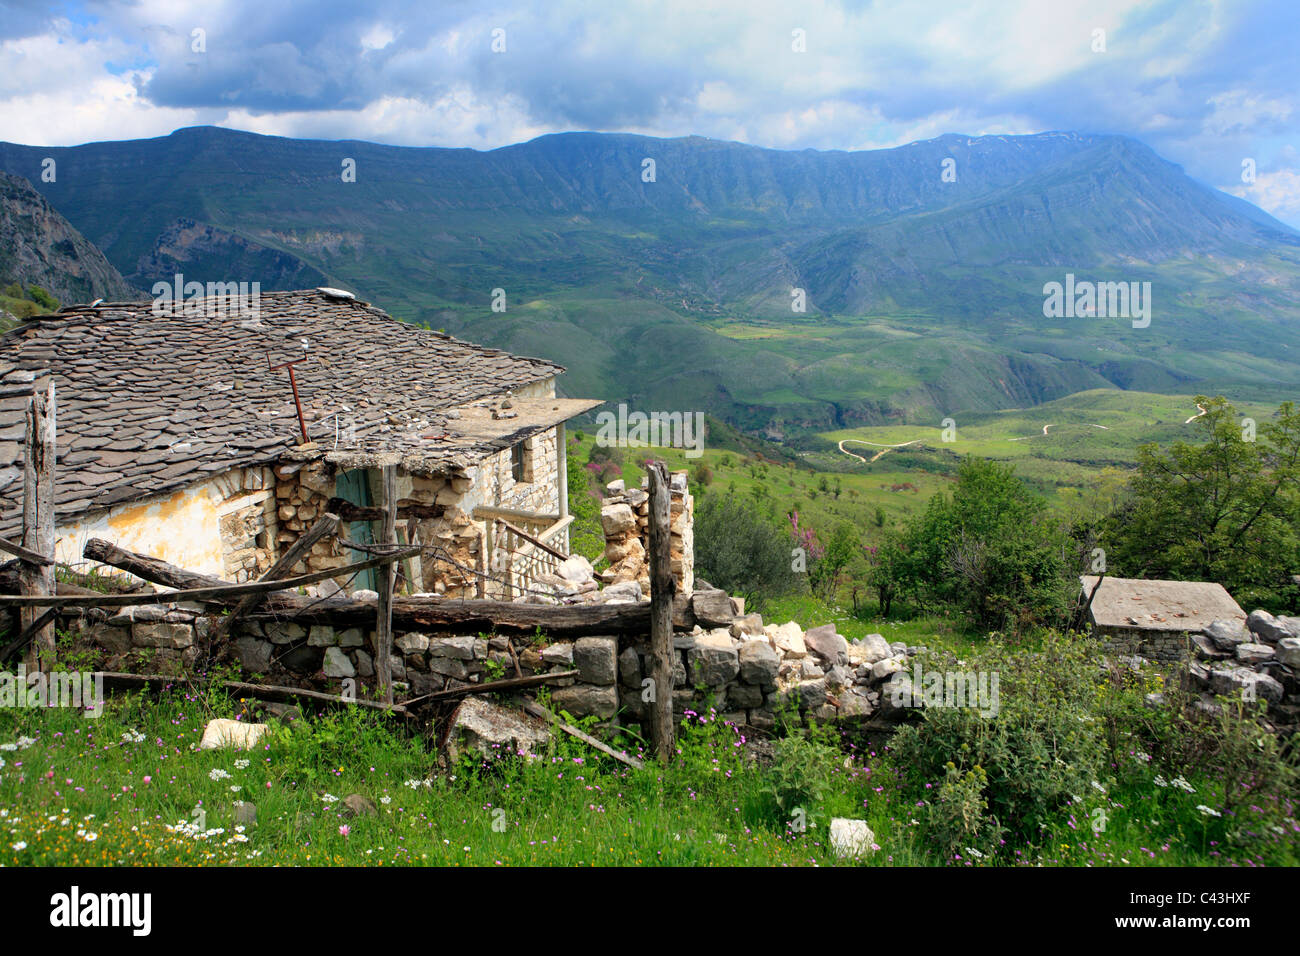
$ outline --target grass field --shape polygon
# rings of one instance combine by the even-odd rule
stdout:
[[[0,710],[0,865],[481,866],[540,865],[828,865],[841,863],[827,844],[827,823],[836,815],[868,820],[879,849],[864,860],[869,865],[1255,865],[1296,863],[1296,822],[1260,828],[1247,845],[1225,846],[1217,804],[1220,785],[1188,768],[1183,790],[1160,783],[1170,769],[1133,760],[1052,815],[1050,824],[1034,842],[1009,841],[982,856],[938,854],[929,840],[927,802],[895,776],[887,744],[857,735],[842,735],[819,767],[778,773],[768,766],[769,749],[709,715],[684,723],[671,766],[631,770],[561,735],[539,759],[525,761],[508,755],[462,762],[438,773],[426,742],[367,712],[350,711],[278,725],[251,751],[195,749],[208,718],[235,713],[237,701],[173,688],[159,697],[115,697],[98,720],[69,708]],[[774,799],[774,788],[810,785],[804,804],[810,826],[802,830]],[[237,823],[235,801],[256,806],[256,822]],[[353,815],[345,806],[354,793],[371,802],[371,811]],[[1086,821],[1101,809],[1108,817],[1104,832],[1087,832]]]

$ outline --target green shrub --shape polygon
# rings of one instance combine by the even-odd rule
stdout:
[[[1084,793],[1103,777],[1107,763],[1101,724],[1089,711],[1099,691],[1098,650],[1094,642],[1049,635],[1038,652],[1014,651],[996,639],[976,660],[963,662],[928,654],[921,664],[925,670],[987,671],[999,677],[998,714],[984,718],[976,708],[955,706],[924,709],[921,722],[904,727],[895,736],[892,748],[913,792],[924,798],[927,785],[940,787],[947,778],[950,761],[962,775],[978,766],[987,774],[986,796],[990,822],[999,821],[1028,843],[1037,843],[1040,831],[1073,796]]]
[[[59,301],[41,287],[31,284],[28,288],[28,297],[38,305],[50,312],[56,311],[59,307]]]
[[[986,795],[988,776],[984,769],[978,765],[962,773],[953,762],[946,764],[945,778],[926,810],[926,836],[945,860],[966,859],[974,855],[977,859],[989,859],[997,854],[1004,830],[989,813]]]
[[[808,731],[795,731],[774,743],[774,761],[765,771],[763,789],[770,801],[769,809],[774,818],[798,827],[820,824],[827,825],[835,809],[827,805],[841,759],[839,750],[827,741],[825,730],[814,728]]]

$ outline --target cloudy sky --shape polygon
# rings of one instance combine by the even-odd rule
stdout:
[[[445,2],[228,0],[43,3],[0,0],[0,140],[47,146],[164,135],[179,127],[208,124],[289,136],[489,149],[561,130],[629,131],[664,136],[696,134],[778,148],[863,149],[898,145],[951,132],[974,134],[1074,130],[1125,133],[1141,139],[1203,181],[1246,198],[1300,228],[1300,21],[1295,0],[977,0],[970,2],[699,0],[579,0]],[[1244,161],[1253,161],[1254,182],[1243,182]]]

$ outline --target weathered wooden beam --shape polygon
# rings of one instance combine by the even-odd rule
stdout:
[[[31,554],[53,559],[55,550],[54,481],[56,457],[56,411],[54,382],[51,378],[45,388],[35,390],[28,402],[25,416],[23,533],[22,548]],[[44,614],[41,608],[51,606],[34,603],[19,610],[23,633],[32,628],[32,664],[41,669],[52,667],[55,650],[55,630],[52,618]],[[24,563],[19,571],[22,594],[36,598],[52,595],[57,591],[53,560],[45,564]]]
[[[391,671],[391,658],[393,642],[393,605],[396,571],[396,563],[389,563],[379,569],[377,585],[375,668],[378,685],[387,703],[393,704],[393,691]],[[397,477],[395,465],[386,465],[381,470],[381,499],[383,514],[379,543],[387,546],[396,545]]]
[[[466,628],[488,631],[494,630],[532,634],[538,627],[553,637],[623,634],[650,634],[650,605],[646,603],[599,605],[537,605],[485,600],[451,600],[436,598],[398,597],[393,602],[394,627],[405,630]],[[374,620],[375,604],[339,597],[317,600],[290,593],[277,592],[268,596],[264,607],[249,615],[252,620],[269,621],[295,620],[299,622],[351,626],[368,626]],[[91,539],[83,551],[87,558],[125,570],[155,584],[178,589],[230,586],[230,582],[178,568],[158,559],[130,552],[98,539]],[[673,602],[673,628],[688,631],[696,624],[688,595],[675,595]]]
[[[0,551],[10,554],[20,559],[24,562],[39,567],[49,566],[55,563],[53,559],[34,552],[18,544],[11,542],[0,536]]]
[[[15,605],[21,607],[38,606],[117,607],[173,603],[185,601],[223,602],[235,600],[254,594],[262,595],[290,588],[300,587],[337,576],[344,576],[373,567],[389,566],[395,561],[416,552],[419,548],[410,548],[404,552],[399,550],[342,567],[275,581],[263,581],[233,585],[224,583],[220,585],[146,594],[94,594],[90,596],[0,596],[0,606]]]
[[[16,595],[21,593],[21,587],[19,582],[21,561],[16,560],[0,565],[0,595]],[[56,586],[55,593],[61,595],[94,595],[104,593],[62,580],[56,580]]]
[[[360,506],[337,497],[328,499],[326,510],[337,515],[345,522],[376,522],[384,520],[384,508],[379,506]],[[446,506],[426,503],[408,499],[401,499],[398,503],[397,518],[404,520],[418,520],[440,518],[446,513]]]
[[[647,466],[649,493],[649,554],[650,590],[651,698],[650,721],[651,741],[660,764],[667,764],[673,748],[672,695],[672,663],[673,603],[676,587],[671,565],[671,499],[667,469],[662,461],[653,461]]]
[[[338,706],[356,706],[364,708],[391,712],[404,715],[408,712],[403,706],[334,695],[312,690],[274,685],[261,685],[235,681],[220,681],[217,685],[248,698],[280,703],[298,700]],[[152,675],[141,675],[117,672],[106,672],[102,675],[105,689],[139,689],[151,686],[163,686],[180,683],[203,685],[210,683],[205,680]]]
[[[340,523],[339,516],[327,512],[293,544],[258,580],[262,582],[286,578],[319,540],[336,532]],[[264,598],[263,594],[255,593],[244,597],[231,612],[218,621],[211,634],[211,640],[215,642],[224,637],[237,619],[254,609]]]
[[[639,770],[644,768],[644,764],[640,760],[619,752],[603,742],[577,728],[562,721],[558,716],[535,702],[529,701],[524,704],[524,710],[534,716],[554,722],[562,731],[625,764]]]
[[[419,702],[457,699],[466,696],[513,690],[541,685],[578,676],[581,671],[574,670],[504,679],[480,684],[472,684],[450,690],[435,692],[402,702],[402,707],[409,707]]]

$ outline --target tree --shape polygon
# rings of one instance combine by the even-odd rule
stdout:
[[[904,592],[922,600],[959,609],[983,626],[1021,628],[1035,624],[1062,623],[1077,591],[1077,556],[1065,529],[1047,514],[1046,506],[1015,476],[1013,467],[969,457],[962,461],[952,495],[940,493],[931,498],[924,513],[908,520],[899,536],[889,535],[877,553],[870,575],[883,607]]]
[[[33,284],[28,287],[28,297],[34,302],[43,308],[51,312],[57,311],[59,307],[59,301],[44,289]]]
[[[1104,522],[1103,538],[1111,568],[1133,576],[1218,581],[1243,600],[1283,607],[1293,606],[1296,593],[1289,576],[1300,571],[1300,418],[1292,402],[1282,404],[1271,420],[1257,425],[1240,418],[1236,409],[1221,396],[1211,399],[1198,395],[1196,401],[1205,411],[1194,423],[1206,440],[1201,445],[1175,441],[1167,450],[1150,443],[1139,448],[1138,468],[1126,499]]]
[[[745,598],[747,606],[761,608],[765,600],[789,593],[799,586],[792,565],[791,547],[788,537],[761,514],[755,504],[733,497],[708,494],[697,503],[695,522],[696,569],[698,575],[718,587]]]

